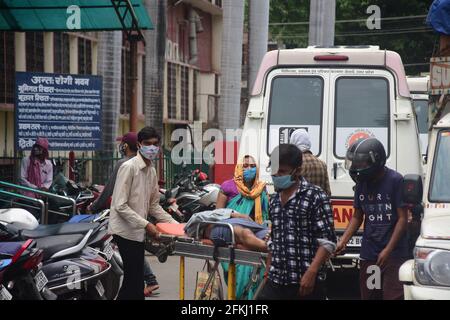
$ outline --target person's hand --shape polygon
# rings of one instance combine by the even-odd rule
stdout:
[[[48,192],[49,190],[49,189],[45,187],[41,187],[39,188],[41,191]]]
[[[312,293],[314,289],[317,276],[317,272],[313,271],[309,268],[301,278],[300,281],[300,286],[299,293],[300,297],[304,297],[309,295],[312,294]]]
[[[237,212],[234,212],[231,214],[231,218],[239,218],[248,220],[253,221],[249,215],[242,214]]]
[[[392,252],[388,249],[386,248],[382,250],[378,256],[378,258],[376,264],[380,267],[384,267],[387,262],[391,253]]]
[[[146,227],[146,232],[148,233],[150,237],[156,240],[160,239],[160,236],[161,234],[152,223],[148,223]]]
[[[343,242],[341,239],[337,244],[335,251],[333,255],[336,256],[341,254],[345,251],[346,247],[346,242]]]

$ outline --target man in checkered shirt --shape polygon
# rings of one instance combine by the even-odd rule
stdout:
[[[304,129],[296,129],[292,134],[290,138],[290,143],[295,145],[301,150],[303,158],[301,171],[300,173],[306,180],[314,185],[318,186],[323,189],[328,196],[331,196],[331,192],[329,180],[326,163],[318,158],[310,151],[311,147],[311,141],[309,133]]]
[[[258,296],[260,300],[291,299],[324,299],[325,297],[320,279],[324,264],[335,250],[337,241],[334,229],[332,210],[328,195],[320,188],[309,183],[300,175],[302,163],[302,152],[293,144],[280,144],[272,153],[270,158],[272,177],[276,191],[270,201],[269,213],[272,222],[271,241],[269,241],[269,253],[266,272],[266,283]]]

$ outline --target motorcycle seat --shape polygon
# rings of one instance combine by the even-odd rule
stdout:
[[[70,235],[64,235],[52,236],[41,238],[36,240],[37,247],[43,250],[43,259],[46,260],[56,253],[65,249],[76,246],[84,238],[84,234],[74,234]]]
[[[30,230],[24,230],[20,233],[22,237],[28,239],[34,239],[46,237],[59,235],[82,234],[86,234],[89,230],[98,228],[100,223],[60,223],[62,224],[44,225],[39,225],[36,229]]]

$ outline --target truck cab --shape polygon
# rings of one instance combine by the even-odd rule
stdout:
[[[414,253],[414,258],[406,262],[400,269],[399,276],[404,285],[405,299],[436,299],[450,300],[450,160],[450,114],[446,114],[433,128],[429,143],[428,163],[423,195],[424,209],[420,235],[416,242]]]
[[[326,163],[331,187],[335,228],[338,235],[342,235],[353,214],[354,183],[344,165],[347,148],[357,139],[367,137],[375,137],[382,142],[387,152],[387,166],[403,174],[410,173],[422,175],[422,162],[420,149],[418,128],[404,69],[400,56],[392,51],[381,50],[376,46],[337,46],[328,48],[316,47],[271,51],[266,54],[262,62],[253,89],[240,142],[239,157],[249,154],[254,156],[258,161],[261,169],[260,178],[268,183],[269,192],[273,191],[269,161],[269,155],[279,143],[288,143],[293,130],[304,128],[309,132],[312,142],[311,152]],[[334,267],[344,266],[353,268],[358,266],[361,232],[348,243],[346,254],[333,260]]]

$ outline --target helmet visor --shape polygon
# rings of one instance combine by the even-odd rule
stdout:
[[[354,169],[358,170],[362,170],[370,168],[373,164],[373,160],[369,154],[364,154],[358,153],[356,154],[352,153],[348,153],[346,159],[345,163],[345,167],[347,170]]]

